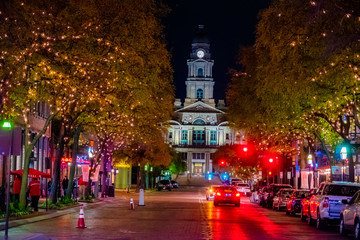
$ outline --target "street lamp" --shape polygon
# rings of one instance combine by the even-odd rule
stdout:
[[[5,240],[9,239],[8,238],[8,231],[9,215],[10,195],[10,166],[11,156],[13,152],[13,136],[14,134],[11,122],[9,121],[3,121],[1,125],[4,130],[11,130],[11,139],[9,151],[8,160],[6,166],[6,210],[5,230]]]

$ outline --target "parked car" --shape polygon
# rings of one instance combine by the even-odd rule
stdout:
[[[237,207],[240,207],[240,196],[241,194],[235,189],[237,188],[225,186],[222,186],[216,189],[216,193],[214,197],[214,206],[218,206],[221,203],[229,204],[233,204]]]
[[[286,206],[286,214],[289,215],[294,215],[297,213],[301,213],[301,204],[302,200],[306,198],[308,196],[309,192],[309,190],[297,190],[293,192],[293,193],[287,201]]]
[[[268,195],[268,186],[266,186],[262,188],[259,194],[259,205],[265,207],[266,205],[266,203]]]
[[[307,196],[303,199],[302,198],[301,205],[301,213],[300,211],[301,220],[304,221],[307,219],[309,206],[309,201],[312,196],[316,194],[317,194],[318,189],[316,188],[314,188],[310,190]]]
[[[250,196],[251,190],[250,191],[250,186],[246,183],[238,183],[234,186],[236,186],[237,191],[241,193],[243,197],[244,196]]]
[[[168,190],[171,191],[172,189],[172,185],[170,180],[160,180],[158,184],[158,188],[157,186],[158,191],[164,190]]]
[[[232,186],[236,186],[237,184],[237,183],[241,182],[241,179],[239,178],[232,178],[230,183]]]
[[[349,183],[343,182],[333,182],[331,183],[327,183],[325,184],[321,193],[316,195],[312,196],[309,202],[308,219],[309,225],[312,225],[316,220],[316,229],[322,229],[328,222],[336,223],[340,223],[340,214],[341,210],[344,206],[341,200],[349,200],[360,188],[360,184]]]
[[[287,184],[270,184],[268,190],[268,196],[266,200],[265,207],[270,208],[273,206],[273,199],[275,195],[279,190],[283,188],[287,188],[291,189],[292,187],[291,185]]]
[[[206,191],[206,200],[209,201],[214,199],[214,196],[217,188],[221,187],[221,185],[211,185]]]
[[[172,187],[175,188],[179,188],[179,185],[176,181],[172,180],[171,181]]]
[[[341,210],[340,215],[340,225],[339,230],[340,234],[344,236],[348,234],[350,232],[354,232],[355,238],[355,240],[360,240],[360,191],[359,191],[355,193],[355,194],[351,199],[350,201],[343,199],[342,202],[345,206],[343,210]]]
[[[290,197],[290,195],[292,195],[295,190],[296,189],[282,188],[275,194],[274,193],[273,203],[273,207],[272,205],[273,210],[281,210],[281,208],[286,208],[286,205],[287,201]]]

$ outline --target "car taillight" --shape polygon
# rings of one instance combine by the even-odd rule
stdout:
[[[216,196],[221,196],[220,192],[215,193],[218,195]]]
[[[323,207],[326,208],[329,206],[329,198],[325,197],[323,203]]]
[[[239,197],[240,195],[240,193],[238,193],[237,192],[236,197]]]

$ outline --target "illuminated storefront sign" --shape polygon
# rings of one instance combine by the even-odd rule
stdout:
[[[90,160],[88,160],[86,155],[78,155],[77,157],[77,161],[75,161],[79,164],[86,164],[90,165],[91,161],[90,163]],[[70,163],[72,162],[72,158],[67,158],[63,157],[61,160],[62,163]]]

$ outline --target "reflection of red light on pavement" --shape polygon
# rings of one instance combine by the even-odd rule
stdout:
[[[222,205],[215,207],[212,202],[205,205],[205,212],[208,226],[211,233],[211,237],[215,240],[220,239],[245,240],[252,239],[256,235],[259,237],[255,239],[279,239],[279,235],[284,231],[283,226],[274,223],[264,214],[262,209],[259,209],[254,205],[246,201],[242,200],[242,204],[240,208],[230,206]]]

